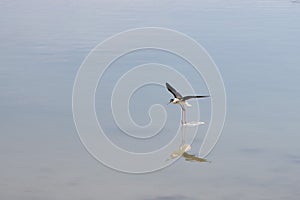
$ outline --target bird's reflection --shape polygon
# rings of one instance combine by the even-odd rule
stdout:
[[[186,126],[182,126],[181,129],[182,141],[179,147],[180,148],[173,152],[172,152],[169,159],[167,160],[174,159],[180,157],[186,158],[185,159],[186,161],[197,162],[209,162],[209,161],[203,158],[198,157],[192,154],[188,153],[191,149],[191,145],[187,144],[185,140],[186,134]]]

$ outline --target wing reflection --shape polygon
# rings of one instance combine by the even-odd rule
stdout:
[[[186,158],[185,159],[186,161],[197,162],[209,162],[209,161],[203,158],[198,157],[195,155],[187,153],[191,150],[191,145],[186,143],[185,139],[186,133],[186,126],[182,126],[181,129],[182,140],[181,144],[178,149],[171,153],[170,158],[167,160],[174,159],[180,157]]]
[[[203,162],[211,162],[203,158],[198,157],[194,155],[190,154],[186,152],[185,151],[182,155],[182,157],[184,157],[186,161],[190,161]]]

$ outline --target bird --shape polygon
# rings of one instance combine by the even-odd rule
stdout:
[[[174,98],[170,99],[170,102],[168,104],[172,103],[173,104],[177,104],[181,106],[182,112],[182,119],[181,121],[183,125],[186,124],[186,111],[185,106],[190,107],[191,105],[186,101],[193,98],[205,98],[210,97],[209,95],[205,95],[201,96],[200,95],[188,96],[183,96],[175,89],[168,83],[166,83],[166,86],[167,90],[173,94]]]

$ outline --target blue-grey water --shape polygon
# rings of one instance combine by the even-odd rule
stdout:
[[[174,200],[179,199],[193,200],[198,199],[218,200],[237,199],[255,199],[266,200],[282,199],[297,200],[300,195],[300,147],[299,143],[300,81],[300,5],[299,1],[279,0],[239,0],[167,1],[74,1],[2,0],[0,4],[0,181],[0,199],[12,200],[55,199],[73,200],[112,199]],[[138,175],[125,174],[110,169],[104,166],[90,156],[81,143],[76,131],[72,114],[72,90],[77,70],[91,49],[110,36],[125,30],[146,26],[165,27],[185,33],[204,46],[220,69],[226,89],[227,97],[227,118],[221,138],[213,152],[208,157],[211,163],[188,162],[182,158],[166,169],[153,173]],[[135,65],[153,60],[170,65],[179,70],[181,62],[168,54],[147,51],[130,55],[121,64],[126,66]],[[134,117],[140,125],[147,123],[147,115],[144,115],[150,105],[137,104],[130,107]],[[107,73],[103,81],[107,80],[102,90],[105,99],[111,88],[110,82],[120,76],[116,62],[116,69]],[[206,93],[206,89],[202,82],[201,78],[194,75],[193,71],[182,71],[191,81],[196,91]],[[150,94],[165,93],[153,100],[168,102],[170,95],[162,88],[149,87]],[[110,137],[125,148],[131,148],[133,142],[128,139],[111,135]],[[209,102],[204,101],[200,103],[204,113],[204,120],[209,120]],[[172,120],[179,121],[179,109],[173,106],[167,109],[175,114]],[[139,92],[134,97],[140,101],[149,99],[147,93]],[[136,146],[140,151],[152,149],[144,143]],[[115,126],[108,120],[104,127],[114,130]],[[105,107],[97,105],[98,116],[101,116]],[[196,146],[200,144],[201,136],[195,142]],[[169,138],[161,137],[163,143]],[[197,148],[191,153],[197,153]]]

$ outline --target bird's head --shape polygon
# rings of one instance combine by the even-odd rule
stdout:
[[[167,104],[173,103],[174,99],[170,99],[169,103]]]

